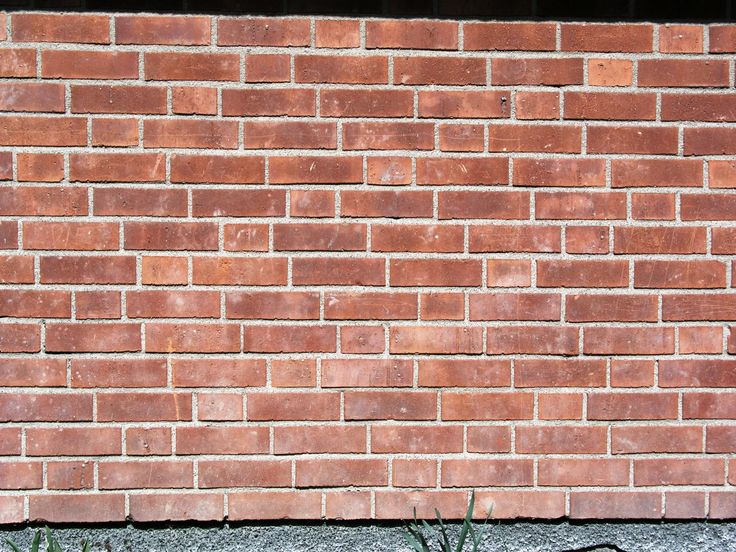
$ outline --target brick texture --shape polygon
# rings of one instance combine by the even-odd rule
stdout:
[[[479,489],[477,515],[492,504],[499,518],[643,519],[736,517],[736,230],[736,102],[733,25],[677,25],[282,17],[157,16],[0,13],[0,523],[44,520],[59,523],[306,519],[392,519],[424,516],[462,517],[471,489]]]

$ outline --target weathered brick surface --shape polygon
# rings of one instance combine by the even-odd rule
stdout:
[[[45,520],[62,523],[304,519],[395,519],[417,515],[461,517],[471,489],[478,489],[477,516],[493,502],[497,518],[723,519],[736,517],[736,261],[736,111],[734,26],[282,17],[158,16],[18,13],[0,14],[0,489],[0,523]]]

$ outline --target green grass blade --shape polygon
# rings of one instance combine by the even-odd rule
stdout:
[[[38,530],[34,536],[34,537],[31,544],[31,552],[38,552],[40,548],[40,543],[42,534],[40,530]]]
[[[12,550],[14,552],[21,552],[20,548],[11,540],[6,538],[5,540],[8,545]]]
[[[447,531],[446,525],[444,523],[441,517],[439,510],[435,509],[434,512],[440,528],[438,538],[441,550],[445,552],[453,552]]]

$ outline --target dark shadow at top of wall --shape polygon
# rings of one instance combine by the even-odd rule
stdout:
[[[459,18],[498,19],[575,19],[613,21],[683,21],[704,22],[731,21],[735,19],[736,0],[481,0],[217,0],[0,0],[0,9],[9,10],[91,11],[173,13],[247,14],[254,15],[310,15]]]

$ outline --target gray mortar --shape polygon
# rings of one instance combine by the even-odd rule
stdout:
[[[53,531],[67,551],[76,552],[81,549],[80,543],[86,538],[92,545],[92,550],[109,552],[146,551],[156,552],[171,551],[183,552],[190,551],[287,551],[292,552],[313,551],[410,551],[402,536],[403,528],[395,525],[252,525],[200,527],[171,526],[150,528],[137,526],[90,528],[60,528]],[[675,552],[736,550],[736,523],[587,523],[583,524],[559,523],[528,523],[518,522],[490,526],[481,551],[517,551],[558,552],[578,550],[622,550],[628,552],[647,552],[662,551]],[[10,538],[27,549],[36,528],[25,527],[20,529],[0,531],[0,539]]]

